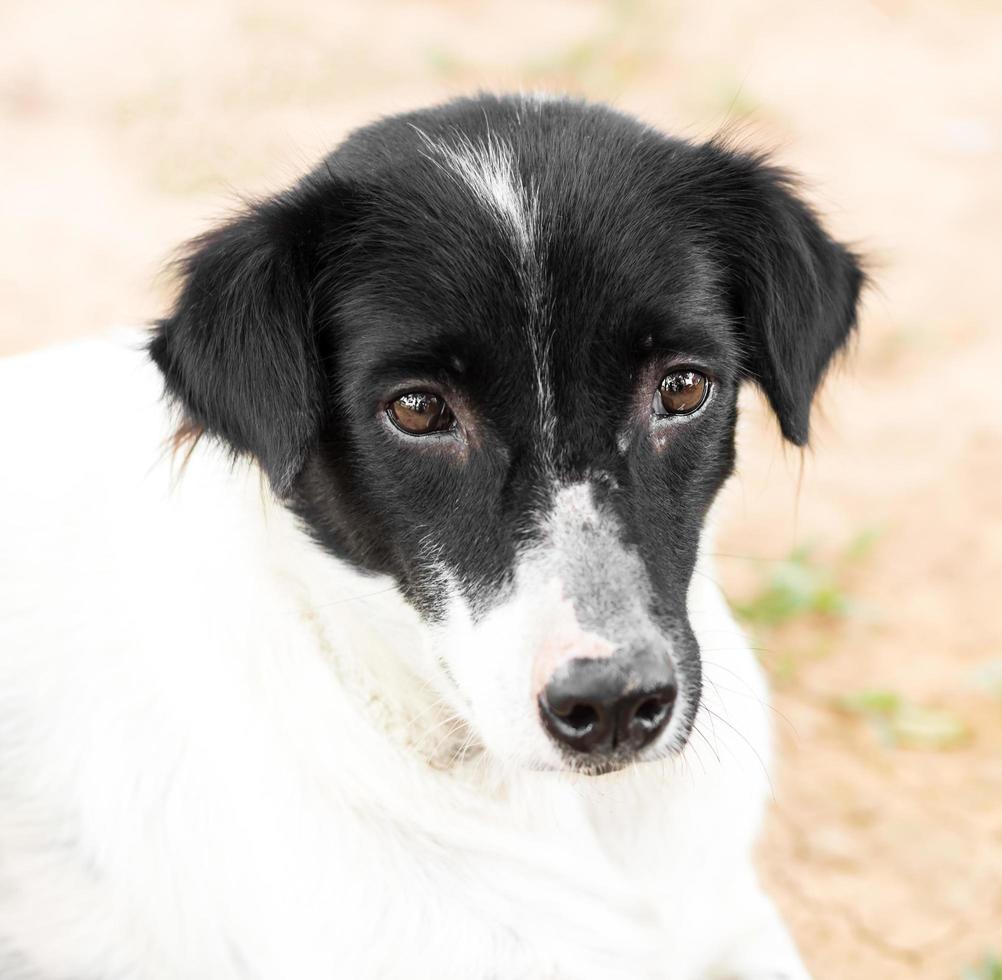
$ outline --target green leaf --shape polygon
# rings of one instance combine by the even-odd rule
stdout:
[[[877,715],[883,717],[888,717],[898,713],[902,705],[902,699],[896,692],[885,690],[866,690],[842,697],[838,703],[846,710],[863,715]]]
[[[847,561],[845,557],[829,567],[820,564],[814,556],[812,546],[802,545],[793,550],[788,558],[775,564],[767,582],[751,600],[734,605],[738,615],[751,624],[766,626],[776,626],[802,616],[816,615],[828,618],[844,617],[854,611],[854,606],[845,593],[836,574]],[[858,538],[845,554],[854,556],[862,553]]]

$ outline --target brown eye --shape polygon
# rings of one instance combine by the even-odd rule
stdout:
[[[658,415],[688,415],[697,410],[705,401],[710,389],[709,379],[700,372],[690,369],[684,369],[667,374],[662,380],[654,400],[654,412]]]
[[[387,413],[398,428],[411,435],[421,435],[445,431],[454,427],[455,419],[446,402],[438,396],[423,392],[406,393],[395,400],[387,407]]]

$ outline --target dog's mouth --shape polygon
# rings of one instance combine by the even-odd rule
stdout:
[[[598,777],[610,775],[640,764],[651,763],[667,759],[671,753],[665,752],[652,753],[649,757],[639,757],[628,752],[624,752],[596,759],[571,757],[566,759],[566,763],[560,770],[587,777]]]
[[[526,767],[535,771],[558,772],[591,778],[611,775],[641,766],[668,762],[681,754],[687,743],[687,737],[680,736],[671,738],[664,746],[653,747],[640,753],[625,750],[594,757],[579,753],[567,752],[561,753],[559,761],[541,761],[530,764]]]
[[[606,776],[641,766],[666,763],[679,757],[686,748],[694,726],[695,711],[680,705],[671,725],[654,742],[639,750],[627,744],[594,753],[577,751],[554,742],[540,722],[540,731],[553,751],[512,758],[506,757],[501,747],[490,747],[480,733],[475,720],[468,711],[448,714],[423,731],[413,744],[430,767],[443,772],[459,771],[471,765],[480,770],[492,757],[503,769],[520,768],[536,772],[560,773],[588,778]]]
[[[531,771],[569,774],[584,777],[598,777],[610,775],[635,767],[667,762],[679,756],[688,744],[692,723],[685,723],[667,734],[659,743],[638,752],[626,747],[596,755],[558,748],[555,758],[536,757],[520,760],[521,767]],[[422,734],[415,746],[431,768],[444,772],[460,770],[468,765],[480,766],[486,758],[494,754],[485,744],[473,723],[458,716],[451,716]]]

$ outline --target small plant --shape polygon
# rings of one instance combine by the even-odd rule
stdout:
[[[960,980],[1002,980],[1002,959],[994,953],[989,953],[979,962],[966,967]]]
[[[969,739],[970,731],[962,721],[946,710],[920,705],[907,700],[895,692],[886,690],[866,690],[840,698],[835,704],[839,709],[865,718],[878,732],[888,745],[900,747],[945,750],[964,744]]]
[[[775,680],[783,682],[793,681],[803,663],[825,657],[831,650],[832,624],[849,617],[861,615],[866,608],[850,596],[845,585],[855,567],[868,556],[879,537],[878,530],[866,529],[857,535],[832,559],[826,561],[820,558],[813,543],[798,547],[786,559],[768,563],[768,571],[760,588],[748,600],[732,602],[732,606],[739,617],[753,629],[756,641],[766,654],[764,658]],[[809,627],[796,633],[797,650],[789,649],[788,642],[778,643],[775,633],[796,622]]]
[[[818,562],[810,546],[804,546],[797,549],[786,559],[776,564],[766,585],[748,602],[736,604],[736,610],[740,616],[753,625],[776,626],[803,615],[842,616],[849,611],[850,603],[834,576],[833,571]]]

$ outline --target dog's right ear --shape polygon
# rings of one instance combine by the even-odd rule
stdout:
[[[312,194],[297,190],[253,206],[230,222],[193,242],[181,263],[182,284],[172,312],[157,324],[148,350],[164,376],[168,393],[181,407],[187,424],[222,439],[236,453],[250,453],[260,462],[278,496],[288,492],[320,427],[323,399],[322,380],[314,320],[314,269],[322,231],[333,216]]]

